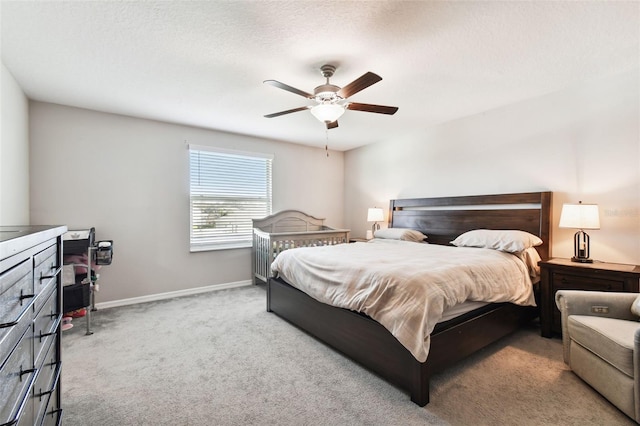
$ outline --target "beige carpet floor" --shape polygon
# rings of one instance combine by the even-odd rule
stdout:
[[[169,300],[96,311],[93,317],[94,335],[85,336],[83,319],[74,319],[74,328],[63,333],[63,358],[62,395],[65,425],[486,425],[625,425],[634,423],[578,378],[563,364],[561,340],[541,338],[536,324],[519,331],[432,378],[430,403],[424,408],[410,402],[408,395],[271,313],[265,312],[265,289],[260,287],[244,287]]]

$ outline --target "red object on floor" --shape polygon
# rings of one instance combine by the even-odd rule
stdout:
[[[71,312],[65,315],[72,317],[73,318],[77,318],[84,317],[86,314],[86,308],[82,308]]]

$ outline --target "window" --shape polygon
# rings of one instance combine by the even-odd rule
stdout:
[[[190,251],[196,251],[248,247],[252,246],[252,219],[264,217],[271,214],[272,182],[272,156],[224,150],[207,147],[190,145],[189,150],[190,178]]]

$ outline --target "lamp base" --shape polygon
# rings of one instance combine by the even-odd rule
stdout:
[[[582,229],[574,234],[574,255],[571,259],[571,261],[581,263],[593,263],[594,261],[588,257],[590,257],[590,237]]]
[[[587,258],[579,258],[574,256],[574,257],[571,258],[571,261],[575,262],[584,263],[593,263],[594,261],[593,259]]]

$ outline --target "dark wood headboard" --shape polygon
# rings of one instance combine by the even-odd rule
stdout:
[[[543,245],[536,247],[543,261],[551,257],[551,231],[550,227],[551,217],[552,192],[532,192],[524,193],[424,198],[390,200],[389,227],[417,229],[427,235],[429,243],[447,245],[461,233],[475,229],[509,229],[526,231],[538,236],[543,240]]]

